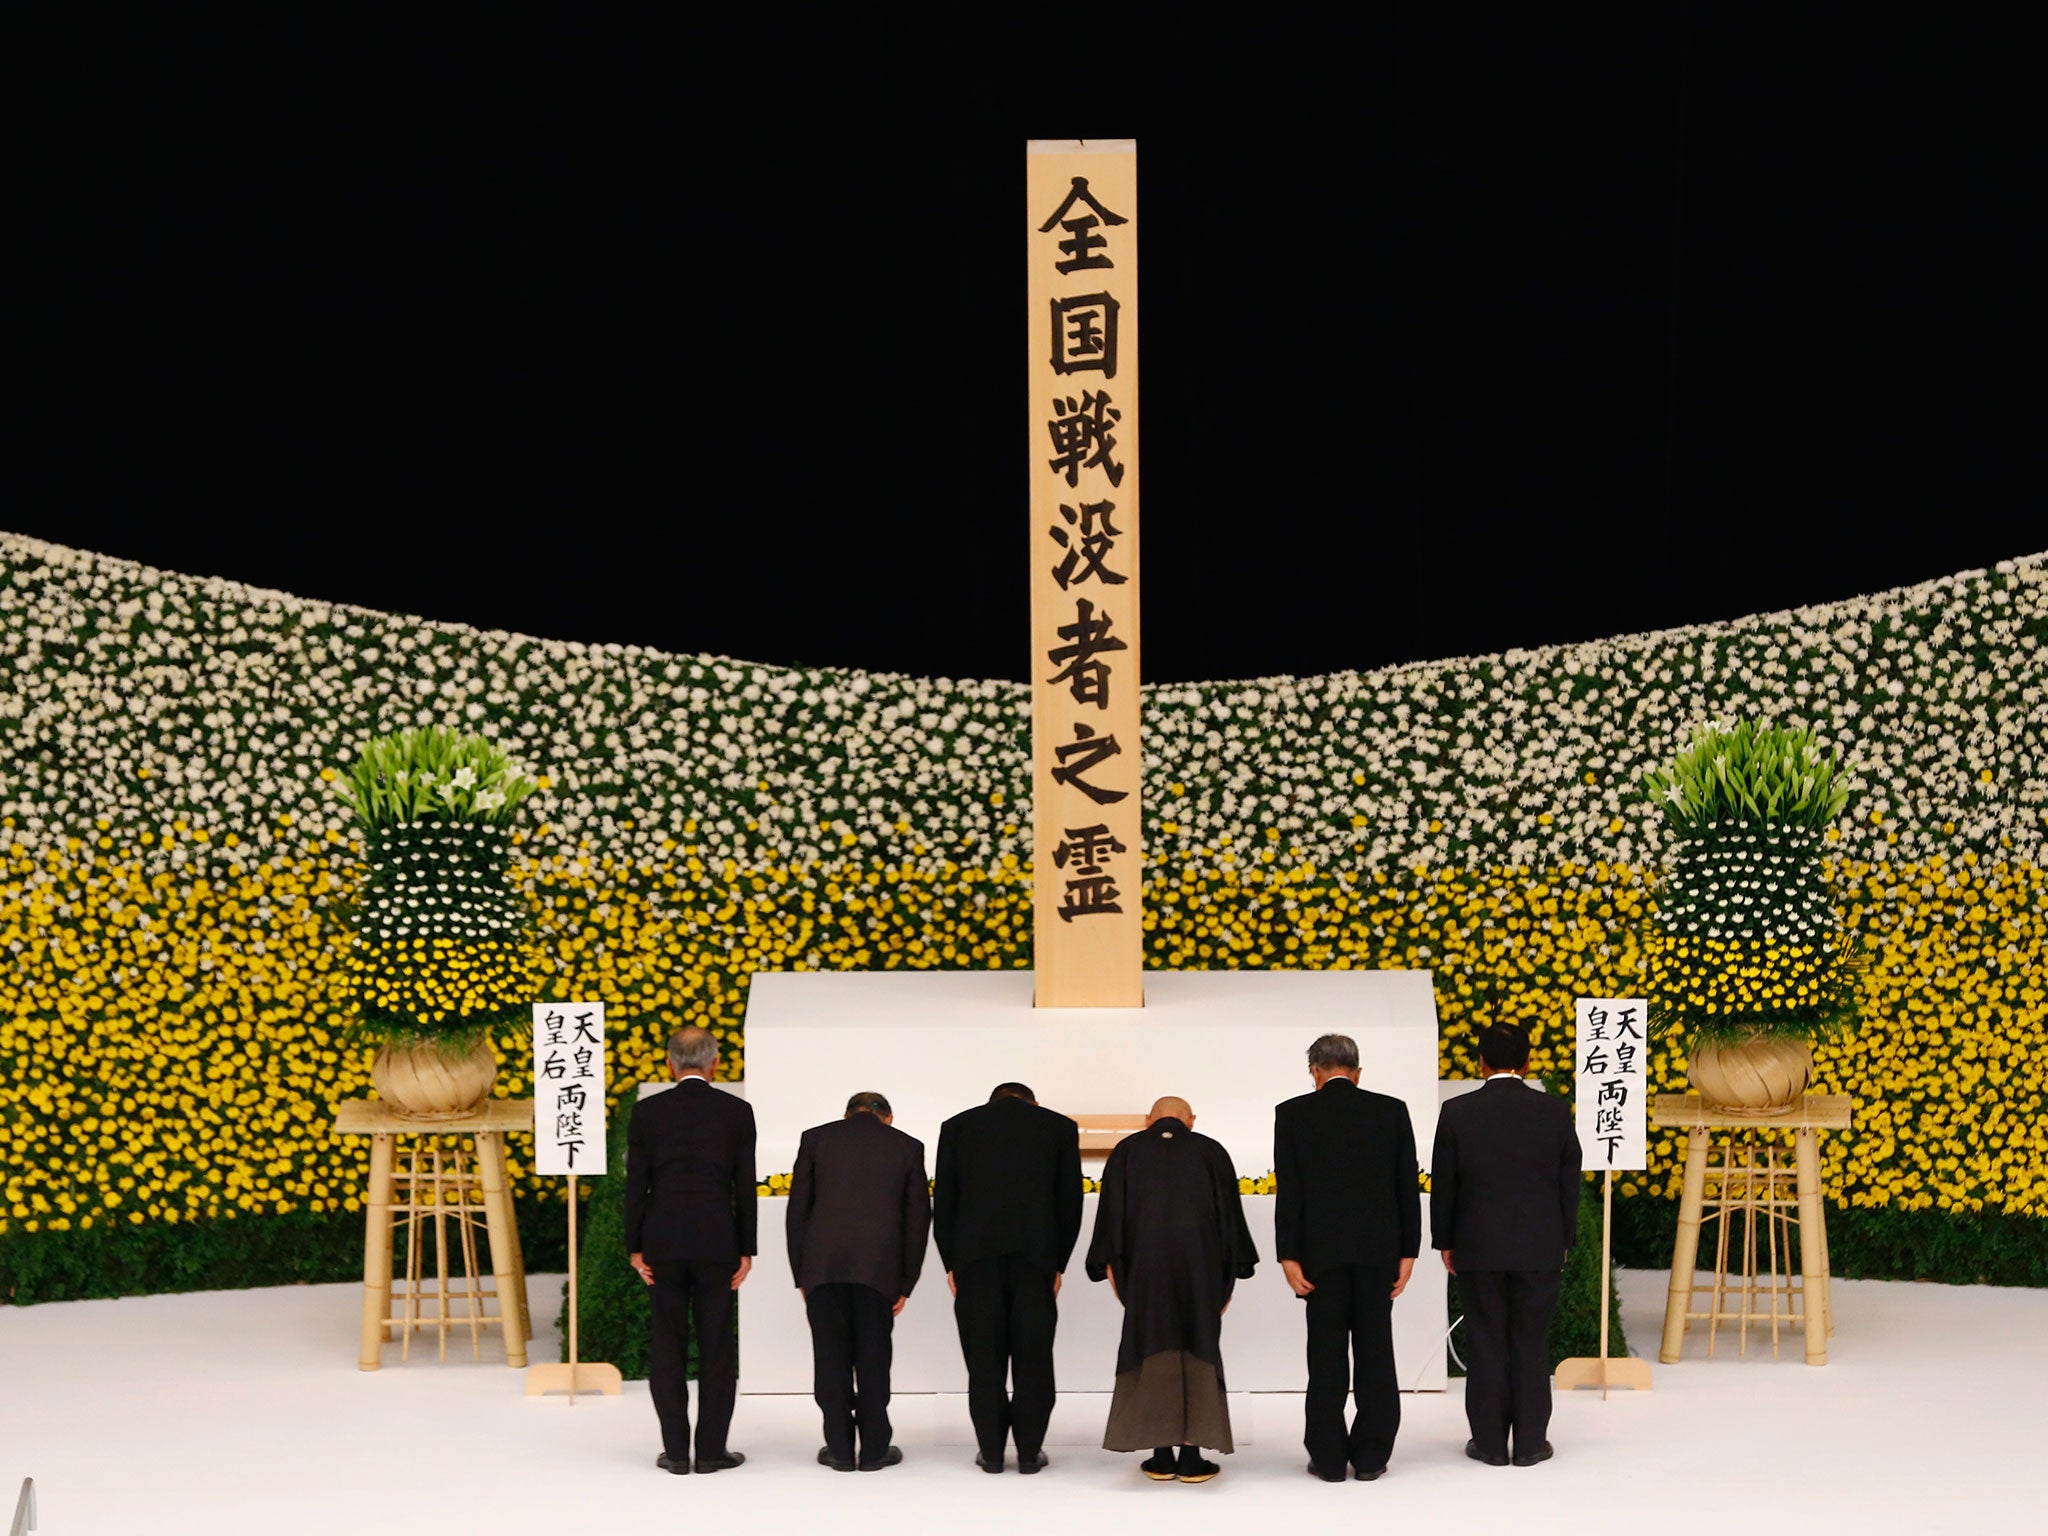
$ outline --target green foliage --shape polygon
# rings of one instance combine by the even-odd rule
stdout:
[[[440,726],[426,726],[370,739],[342,781],[342,791],[365,830],[406,826],[420,822],[467,822],[502,827],[510,824],[518,804],[536,789],[535,781],[521,774],[508,755],[483,736]]]
[[[1601,1203],[1598,1180],[1589,1177],[1584,1182],[1578,1215],[1577,1236],[1569,1252],[1561,1280],[1559,1304],[1552,1325],[1549,1342],[1552,1363],[1571,1357],[1597,1357],[1600,1353]],[[1606,1303],[1609,1315],[1608,1355],[1626,1357],[1630,1352],[1623,1332],[1619,1296],[1610,1279]]]
[[[1644,774],[1642,790],[1676,831],[1689,836],[1720,824],[1735,823],[1821,829],[1835,822],[1847,804],[1848,790],[1841,781],[1834,752],[1819,747],[1810,728],[1760,727],[1746,718],[1731,729],[1702,728],[1668,766]]]
[[[181,1224],[113,1224],[59,1232],[29,1233],[16,1229],[0,1234],[0,1304],[27,1305],[47,1302],[294,1284],[361,1281],[365,1219],[361,1213],[303,1211]],[[565,1268],[565,1213],[559,1201],[519,1200],[516,1207],[524,1258],[530,1274]],[[404,1272],[404,1238],[401,1230],[394,1246],[394,1275]],[[487,1247],[479,1244],[479,1262],[486,1262]]]
[[[1927,1208],[1914,1210],[1828,1204],[1826,1215],[1830,1267],[1835,1278],[1896,1280],[2031,1287],[2048,1286],[2048,1220],[1993,1211],[1978,1213]],[[1632,1267],[1667,1270],[1672,1262],[1677,1210],[1674,1201],[1647,1195],[1624,1199],[1618,1195],[1615,1202],[1614,1262]],[[1710,1269],[1714,1260],[1713,1239],[1704,1233],[1697,1264]]]

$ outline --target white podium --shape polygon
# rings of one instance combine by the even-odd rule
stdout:
[[[746,1026],[746,1096],[756,1112],[760,1176],[790,1171],[802,1131],[841,1116],[851,1093],[871,1089],[889,1097],[897,1127],[924,1141],[929,1168],[942,1120],[985,1100],[996,1083],[1015,1079],[1031,1086],[1042,1104],[1066,1113],[1142,1113],[1159,1095],[1178,1094],[1194,1106],[1197,1130],[1224,1142],[1242,1176],[1271,1169],[1273,1105],[1310,1088],[1305,1049],[1321,1033],[1342,1032],[1359,1042],[1363,1085],[1405,1100],[1425,1163],[1438,1117],[1438,1028],[1428,972],[1159,972],[1146,977],[1147,1005],[1136,1010],[1035,1010],[1029,972],[988,972],[762,973],[753,977]],[[1306,1381],[1303,1305],[1287,1288],[1274,1253],[1272,1198],[1247,1196],[1243,1204],[1261,1258],[1256,1276],[1239,1284],[1222,1332],[1225,1373],[1231,1392],[1302,1392]],[[785,1252],[783,1199],[762,1198],[757,1262],[739,1300],[741,1392],[810,1394],[812,1381],[809,1330]],[[941,1406],[938,1439],[966,1441],[965,1378],[943,1269],[934,1246],[894,1335],[893,1394],[962,1394],[957,1413]],[[1083,1266],[1097,1202],[1088,1196],[1080,1240],[1061,1292],[1056,1368],[1062,1394],[1111,1392],[1122,1313],[1108,1286],[1088,1283]],[[1422,1250],[1409,1287],[1393,1308],[1397,1368],[1403,1390],[1444,1389],[1445,1277],[1428,1245],[1426,1198]],[[1072,1405],[1080,1439],[1100,1435],[1102,1403]],[[1083,1166],[1099,1177],[1099,1158]]]

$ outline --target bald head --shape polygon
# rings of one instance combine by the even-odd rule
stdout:
[[[1148,1115],[1148,1126],[1163,1119],[1177,1119],[1192,1128],[1195,1117],[1190,1105],[1184,1099],[1174,1096],[1164,1096],[1155,1102]]]

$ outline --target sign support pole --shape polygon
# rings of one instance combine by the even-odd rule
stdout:
[[[1600,1313],[1600,1358],[1572,1357],[1557,1363],[1552,1382],[1558,1390],[1571,1390],[1581,1387],[1599,1386],[1604,1402],[1612,1386],[1646,1391],[1652,1389],[1651,1368],[1647,1360],[1634,1357],[1609,1358],[1611,1279],[1611,1229],[1613,1174],[1611,1169],[1604,1173],[1599,1305]]]
[[[573,1173],[567,1176],[568,1220],[568,1259],[569,1269],[568,1292],[569,1371],[568,1404],[573,1408],[575,1400],[578,1357],[578,1219],[577,1176]],[[1602,1355],[1605,1355],[1605,1319],[1603,1311]],[[1605,1253],[1603,1249],[1603,1285],[1605,1272]],[[1608,1177],[1611,1195],[1611,1172]]]
[[[580,1362],[578,1328],[578,1244],[577,1175],[567,1175],[569,1208],[568,1224],[568,1361],[531,1364],[526,1373],[525,1396],[542,1396],[552,1391],[566,1391],[572,1408],[578,1391],[614,1396],[622,1393],[622,1377],[617,1367],[605,1362]]]
[[[1598,1304],[1598,1358],[1574,1357],[1558,1362],[1552,1380],[1559,1391],[1598,1385],[1604,1402],[1613,1386],[1650,1390],[1651,1372],[1647,1360],[1633,1357],[1609,1358],[1613,1296],[1611,1273],[1613,1174],[1616,1166],[1638,1170],[1647,1166],[1642,1022],[1649,1011],[1643,999],[1579,998],[1576,1005],[1575,1048],[1576,1122],[1583,1155],[1588,1163],[1597,1155],[1603,1174]]]
[[[594,1139],[597,1160],[582,1159],[584,1169],[605,1173],[603,1004],[545,1003],[534,1005],[536,1110],[536,1172],[566,1175],[568,1260],[566,1361],[531,1365],[526,1374],[525,1395],[534,1397],[565,1390],[572,1409],[579,1390],[615,1396],[622,1392],[622,1373],[610,1363],[580,1361],[579,1316],[579,1213],[577,1152]]]
[[[1601,1386],[1603,1402],[1607,1399],[1610,1384],[1609,1371],[1609,1307],[1605,1304],[1611,1288],[1611,1223],[1613,1176],[1610,1168],[1604,1172],[1602,1232],[1600,1334]],[[573,1184],[572,1180],[571,1250],[573,1255],[574,1243]],[[574,1357],[573,1334],[574,1322],[572,1308],[572,1361]]]

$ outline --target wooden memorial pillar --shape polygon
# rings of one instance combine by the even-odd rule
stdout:
[[[1139,1007],[1143,1002],[1138,523],[1136,150],[1134,140],[1030,141],[1027,151],[1032,607],[1032,701],[1035,1005],[1041,1007]]]

